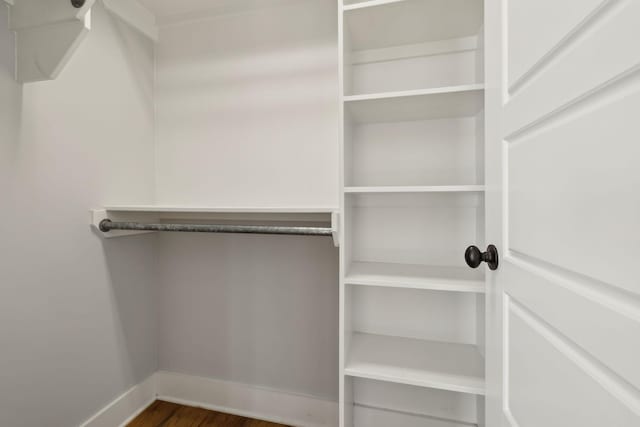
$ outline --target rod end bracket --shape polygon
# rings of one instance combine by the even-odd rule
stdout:
[[[90,224],[95,234],[103,238],[107,239],[123,237],[137,235],[153,233],[149,231],[130,231],[114,230],[109,226],[113,221],[128,220],[128,221],[135,220],[143,220],[143,217],[139,217],[135,216],[131,217],[123,216],[119,213],[102,208],[100,209],[92,209],[89,211],[90,215]]]
[[[339,247],[340,245],[340,216],[338,212],[332,212],[331,217],[331,225],[333,242],[335,247]]]

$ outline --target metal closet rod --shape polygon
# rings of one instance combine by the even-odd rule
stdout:
[[[161,223],[114,222],[108,219],[103,219],[99,225],[99,229],[103,232],[108,232],[112,230],[147,231],[174,232],[209,233],[229,233],[252,234],[285,235],[314,236],[332,236],[332,229],[324,227],[302,227],[280,226],[252,225],[213,225]]]

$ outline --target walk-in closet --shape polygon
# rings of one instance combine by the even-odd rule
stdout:
[[[625,0],[0,0],[0,427],[638,427],[640,423],[640,276],[635,268],[640,254],[640,120],[640,1]]]

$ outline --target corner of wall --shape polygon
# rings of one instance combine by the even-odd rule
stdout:
[[[158,371],[114,400],[81,425],[81,427],[110,427],[126,425],[157,399],[184,405],[200,407],[211,410],[268,421],[304,427],[337,427],[337,402],[330,401],[242,384],[164,371]]]

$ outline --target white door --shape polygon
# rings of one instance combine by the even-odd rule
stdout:
[[[487,242],[497,245],[501,259],[498,271],[489,272],[487,304],[487,388],[487,427],[640,427],[640,0],[486,0],[487,92]]]

